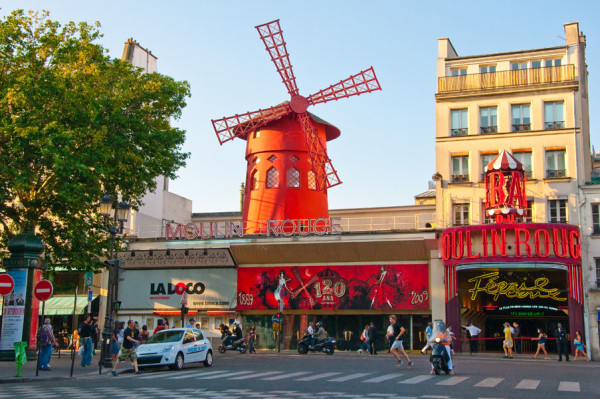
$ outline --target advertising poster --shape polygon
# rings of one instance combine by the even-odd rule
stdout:
[[[429,309],[429,277],[427,264],[393,264],[389,265],[314,266],[252,267],[238,269],[238,287],[237,310],[257,310],[278,309],[281,303],[284,309],[305,309],[310,310],[327,309],[396,310]]]
[[[22,342],[24,317],[25,311],[25,300],[27,281],[27,269],[10,269],[6,272],[14,279],[14,287],[13,292],[4,297],[3,314],[2,330],[0,338],[0,350],[14,350],[13,342]]]

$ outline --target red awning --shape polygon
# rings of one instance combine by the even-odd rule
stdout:
[[[155,311],[153,312],[155,315],[164,316],[174,316],[181,315],[181,311]],[[187,315],[196,315],[196,312],[188,312]]]
[[[235,315],[236,312],[234,311],[221,311],[219,310],[211,311],[210,310],[206,312],[208,316],[220,316],[231,315]]]

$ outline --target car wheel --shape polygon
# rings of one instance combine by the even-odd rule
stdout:
[[[177,370],[181,370],[183,368],[184,364],[184,358],[182,353],[180,352],[179,352],[176,357],[175,362],[173,365],[173,369]]]
[[[211,367],[213,362],[213,356],[212,351],[209,350],[206,355],[206,357],[203,363],[205,367]]]

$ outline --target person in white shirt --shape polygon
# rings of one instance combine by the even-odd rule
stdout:
[[[473,325],[473,324],[470,320],[468,326],[462,326],[462,328],[466,329],[469,333],[469,337],[470,353],[477,353],[478,349],[477,340],[478,335],[481,333],[481,329]]]
[[[311,336],[311,346],[314,346],[314,326],[313,328],[314,322],[312,321],[310,321],[307,329],[307,333]]]

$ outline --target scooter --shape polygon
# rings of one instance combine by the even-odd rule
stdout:
[[[336,340],[332,338],[327,338],[311,347],[311,341],[312,339],[310,334],[305,334],[299,343],[297,349],[299,354],[305,354],[309,352],[323,352],[329,355],[333,355],[335,350]]]
[[[238,351],[243,354],[246,353],[248,348],[247,343],[247,338],[242,338],[238,340],[234,341],[233,340],[229,340],[226,338],[221,344],[218,348],[219,353],[224,353],[228,350],[233,350]],[[225,343],[229,341],[230,343],[228,344]]]
[[[449,357],[445,347],[441,342],[441,340],[438,336],[435,340],[432,347],[432,351],[430,357],[430,361],[433,367],[435,374],[438,375],[443,371],[447,374],[451,371],[448,369],[448,365]]]

